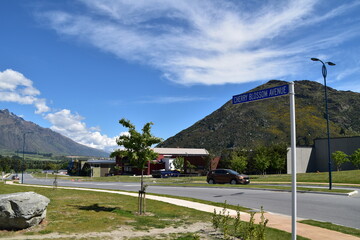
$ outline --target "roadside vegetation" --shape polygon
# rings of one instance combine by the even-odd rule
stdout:
[[[146,200],[146,214],[140,216],[137,212],[137,201],[135,197],[106,193],[95,193],[88,191],[81,191],[66,189],[41,188],[21,186],[7,185],[0,183],[0,190],[2,194],[17,192],[33,191],[44,196],[48,197],[51,201],[48,207],[46,221],[39,225],[30,229],[19,231],[0,231],[0,238],[18,237],[23,235],[28,236],[43,235],[44,239],[55,237],[51,234],[57,233],[61,235],[61,239],[72,239],[76,233],[79,236],[84,236],[84,239],[102,239],[101,233],[114,233],[115,230],[124,229],[115,233],[122,234],[124,231],[131,232],[141,232],[148,233],[155,229],[163,229],[164,231],[157,236],[147,237],[146,239],[199,239],[199,235],[207,234],[208,239],[218,239],[220,233],[216,233],[214,228],[208,229],[207,232],[196,230],[196,232],[189,232],[190,227],[199,223],[206,224],[211,227],[212,223],[212,214],[151,200]],[[266,228],[265,233],[265,238],[270,240],[275,239],[284,240],[290,238],[291,234],[289,233],[270,228]],[[165,231],[170,227],[174,229],[185,229],[176,234]],[[131,239],[144,239],[140,237],[128,238]]]
[[[264,216],[264,212],[262,206],[260,213],[260,220],[258,224],[255,224],[255,212],[250,212],[250,217],[249,221],[242,221],[241,218],[240,209],[235,208],[237,214],[234,218],[230,217],[228,213],[228,206],[226,202],[223,205],[223,209],[219,212],[214,211],[212,218],[212,224],[214,228],[220,230],[223,235],[223,239],[230,239],[235,236],[238,239],[261,240],[269,239],[283,239],[279,237],[276,231],[268,231],[267,225],[268,221]],[[298,235],[296,239],[308,239]]]
[[[328,229],[331,230],[344,233],[345,234],[352,235],[358,237],[360,237],[360,229],[351,228],[334,224],[329,222],[323,222],[312,220],[302,220],[301,223],[304,223],[310,225]]]
[[[40,170],[38,169],[45,170],[54,170],[65,169],[67,168],[69,159],[67,159],[64,157],[55,157],[53,158],[49,156],[45,156],[36,154],[24,154],[24,159],[22,154],[19,153],[11,156],[9,155],[0,155],[0,173],[3,172],[8,173],[12,172],[17,173],[21,172],[22,170],[33,171]]]

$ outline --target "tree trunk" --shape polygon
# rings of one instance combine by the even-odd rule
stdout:
[[[143,171],[144,171],[142,168],[141,173],[141,188],[139,192],[138,199],[138,210],[140,215],[143,215],[141,214],[145,213],[145,191],[143,183]]]

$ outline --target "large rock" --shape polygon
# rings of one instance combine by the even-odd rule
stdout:
[[[0,194],[0,229],[13,230],[18,230],[27,228],[38,224],[45,218],[46,214],[46,210],[48,205],[50,201],[47,197],[41,195],[33,192],[20,192],[22,193],[4,194]]]

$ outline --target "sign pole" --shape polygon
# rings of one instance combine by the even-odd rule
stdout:
[[[292,184],[292,240],[296,240],[297,230],[296,226],[297,212],[297,187],[296,172],[297,174],[296,165],[296,133],[295,112],[295,99],[294,82],[289,83],[290,109],[290,114],[291,136],[291,162]]]
[[[296,172],[297,174],[296,165],[296,133],[295,110],[295,99],[294,82],[289,82],[291,83],[285,85],[251,92],[249,92],[233,96],[232,101],[233,104],[245,103],[248,102],[261,100],[269,98],[281,96],[289,94],[290,98],[290,114],[291,136],[291,162],[292,184],[292,240],[296,240],[296,235],[297,229],[296,231],[297,208],[297,200],[296,193],[297,195],[296,178]]]

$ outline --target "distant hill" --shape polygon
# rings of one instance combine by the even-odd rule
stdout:
[[[29,121],[25,121],[23,118],[19,117],[5,109],[6,110],[0,110],[0,149],[14,151],[20,150],[21,152],[23,148],[23,133],[28,132],[33,132],[26,135],[26,147],[25,151],[29,152],[52,153],[58,155],[76,155],[83,156],[106,157],[110,155],[104,151],[88,147],[75,142],[72,140],[62,135],[47,128],[43,128]]]
[[[175,147],[206,148],[211,152],[217,154],[227,148],[253,148],[260,145],[268,145],[274,143],[285,143],[290,144],[290,127],[289,96],[283,96],[275,98],[259,101],[233,105],[230,100],[220,108],[188,128],[169,138],[159,145],[159,147]],[[324,94],[324,85],[312,81],[304,80],[295,82],[296,121],[297,127],[297,145],[308,146],[312,145],[314,139],[326,137],[326,126]],[[327,87],[328,95],[331,137],[354,136],[360,136],[360,93],[348,91],[340,91]],[[274,80],[268,82],[249,91],[249,92],[282,85],[287,84],[287,82]]]

